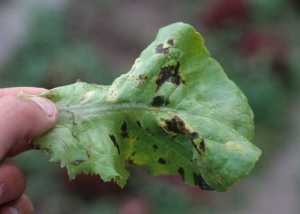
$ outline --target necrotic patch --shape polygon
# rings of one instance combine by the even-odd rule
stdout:
[[[127,129],[127,125],[125,121],[124,121],[121,127],[121,136],[124,138],[129,138],[129,135]]]
[[[114,135],[109,135],[109,136],[112,141],[114,145],[117,149],[118,150],[118,154],[120,154],[120,149],[116,139]]]
[[[174,42],[173,39],[170,39],[166,42],[170,45],[173,46]]]
[[[194,172],[193,176],[194,180],[194,184],[199,186],[201,189],[206,190],[213,190],[213,188],[212,188],[205,182],[200,174],[198,175],[197,176]]]
[[[205,144],[203,139],[200,144],[200,148],[204,153],[205,151]]]
[[[167,66],[161,67],[161,69],[159,73],[158,77],[156,81],[157,87],[156,91],[166,82],[170,82],[174,84],[177,87],[182,83],[186,82],[181,78],[179,70],[180,64],[181,63],[177,62],[176,66]]]
[[[169,54],[169,49],[167,48],[162,47],[165,45],[161,44],[160,44],[156,46],[155,52],[158,54]]]
[[[170,104],[170,101],[168,97],[165,101],[165,104],[166,106]]]
[[[152,149],[157,150],[158,148],[159,147],[155,144],[151,146],[154,148]]]
[[[165,98],[162,96],[155,96],[152,101],[151,105],[157,107],[158,107],[162,106],[165,102]]]
[[[179,116],[175,115],[171,120],[164,120],[164,121],[166,125],[161,127],[167,134],[171,134],[174,138],[174,134],[182,134],[186,135],[198,153],[201,155],[200,151],[199,151],[200,148],[203,152],[205,151],[205,147],[204,142],[202,138],[200,138],[199,133],[195,132],[191,132],[191,130],[189,130],[184,122]],[[199,149],[198,149],[197,145],[199,145]],[[200,141],[201,139],[201,143]]]
[[[140,121],[136,121],[137,125],[142,129],[141,122]]]
[[[185,172],[183,168],[181,167],[179,167],[178,172],[182,177],[182,178],[184,182],[185,176]]]
[[[166,160],[162,158],[159,158],[158,162],[161,164],[166,164]]]

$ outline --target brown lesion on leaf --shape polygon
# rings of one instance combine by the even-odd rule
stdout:
[[[129,136],[127,128],[127,123],[124,121],[121,127],[121,136],[124,138],[129,138]]]
[[[146,75],[142,75],[142,74],[138,76],[137,80],[141,80],[140,81],[144,80],[148,80],[148,76]]]
[[[174,66],[169,65],[167,66],[161,67],[158,77],[156,81],[157,88],[156,91],[158,91],[161,86],[166,82],[170,82],[174,84],[177,88],[180,84],[185,83],[185,82],[180,75],[179,66],[180,68],[180,64],[178,61],[177,64]]]
[[[126,167],[131,166],[132,166],[136,165],[132,159],[127,159],[125,163],[125,165]]]
[[[79,100],[79,104],[80,103],[85,101],[87,97],[85,96],[84,96]]]
[[[179,116],[175,115],[172,119],[168,120],[166,120],[162,118],[161,119],[163,122],[161,128],[168,134],[172,136],[170,137],[175,137],[177,133],[178,134],[181,134],[186,135],[198,153],[201,155],[200,149],[203,152],[205,152],[205,146],[204,139],[200,136],[198,132],[194,132],[192,131],[188,128],[187,127],[185,123]]]
[[[136,80],[138,83],[140,85],[147,81],[148,79],[148,75],[146,75],[140,74],[136,79]]]
[[[195,172],[193,175],[194,184],[199,186],[201,189],[206,190],[215,190],[207,184],[202,177],[200,173],[198,176]]]
[[[134,150],[133,152],[128,158],[125,162],[125,166],[131,166],[136,165],[136,162],[135,164],[133,158],[136,152]]]
[[[71,164],[76,166],[80,164],[81,163],[87,161],[84,159],[77,158],[79,159],[75,159],[75,160],[71,162]]]
[[[71,115],[69,119],[74,126],[77,126],[78,124],[75,120],[75,116],[73,112],[69,110],[66,110],[66,114],[67,113]]]
[[[119,156],[120,154],[120,150],[119,145],[114,135],[110,134],[109,136],[112,141],[114,145],[117,149]]]
[[[75,116],[73,112],[68,110],[66,110],[67,113],[71,115],[69,119],[70,120],[72,121],[73,125],[76,125],[74,124],[75,122]]]

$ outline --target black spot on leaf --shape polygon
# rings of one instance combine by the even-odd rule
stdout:
[[[135,154],[136,154],[136,151],[133,151],[133,152],[128,158],[125,163],[126,166],[128,166],[137,165],[135,164],[133,159]]]
[[[125,121],[124,121],[121,127],[121,136],[124,138],[129,138],[129,135],[127,129],[127,125]]]
[[[165,104],[166,106],[169,105],[170,101],[168,97],[165,101]]]
[[[158,54],[169,54],[169,48],[163,48],[164,45],[162,44],[160,44],[156,46],[155,52]]]
[[[161,67],[161,68],[160,72],[156,81],[157,87],[156,92],[165,82],[169,82],[173,83],[177,88],[181,83],[185,83],[185,81],[181,78],[179,70],[180,64],[181,63],[177,62],[176,66],[170,66]]]
[[[195,142],[196,139],[197,141],[200,137],[198,133],[196,132],[191,132],[186,126],[182,119],[178,116],[174,116],[171,120],[165,120],[165,124],[167,125],[161,128],[167,133],[170,134],[170,133],[179,134],[183,134],[187,136],[195,149],[196,149],[199,154],[201,155],[200,151]],[[200,150],[201,148],[201,143],[200,145]],[[174,137],[174,136],[175,135],[171,136]],[[203,149],[202,151],[204,151]]]
[[[179,167],[178,172],[182,177],[182,178],[184,182],[185,176],[185,172],[183,168],[181,167]]]
[[[203,139],[200,144],[200,148],[204,153],[205,151],[205,144]]]
[[[186,129],[185,126],[185,124],[181,118],[177,116],[174,116],[173,120],[174,120],[179,127],[183,130]]]
[[[120,179],[120,176],[115,176],[114,180],[113,178],[114,182],[119,183]]]
[[[162,158],[159,158],[158,162],[161,164],[166,164],[166,160]]]
[[[178,127],[175,121],[173,119],[171,120],[167,120],[165,121],[166,125],[164,128],[165,129],[169,132],[178,133],[183,134],[183,133]]]
[[[143,82],[141,81],[146,81],[148,78],[148,76],[143,75],[139,75],[137,79],[139,81],[140,81],[141,84]]]
[[[197,132],[193,132],[191,135],[192,139],[194,140],[199,138],[199,134]]]
[[[166,42],[170,45],[173,46],[173,43],[174,45],[173,39],[170,39]]]
[[[152,149],[157,150],[158,148],[159,147],[155,144],[151,146],[154,148]]]
[[[200,174],[198,175],[197,176],[194,172],[193,176],[194,180],[194,184],[199,186],[201,189],[206,190],[213,190],[213,188],[212,188],[205,182]]]
[[[117,149],[118,150],[118,154],[120,154],[120,151],[119,144],[118,144],[116,139],[114,135],[109,135],[109,136],[112,141],[114,145]]]
[[[165,102],[165,98],[162,96],[155,96],[153,99],[152,103],[150,104],[153,106],[158,107],[162,106]]]
[[[142,129],[141,122],[140,121],[136,121],[137,125]]]

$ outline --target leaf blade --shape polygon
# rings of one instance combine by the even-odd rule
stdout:
[[[186,183],[208,189],[212,188],[218,191],[224,191],[235,182],[248,174],[253,168],[261,153],[257,147],[250,143],[254,134],[254,127],[251,109],[246,98],[237,86],[230,80],[217,62],[211,59],[200,34],[187,24],[175,23],[160,30],[155,41],[144,50],[129,72],[116,79],[111,86],[102,86],[80,83],[53,89],[41,95],[55,101],[60,111],[58,123],[50,132],[34,141],[35,145],[52,153],[51,161],[58,162],[63,166],[67,167],[71,178],[82,172],[100,174],[104,181],[115,180],[120,186],[124,186],[129,175],[128,171],[124,168],[126,164],[147,165],[151,174],[155,175],[164,174],[180,174]]]

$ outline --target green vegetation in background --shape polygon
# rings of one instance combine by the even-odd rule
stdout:
[[[101,52],[91,43],[74,39],[69,27],[61,14],[52,11],[42,10],[32,16],[32,20],[26,42],[17,53],[2,69],[2,76],[0,83],[2,87],[25,86],[30,86],[51,88],[60,85],[69,84],[78,80],[105,84],[111,80],[114,75],[111,71],[106,68],[105,64],[101,59]]]

